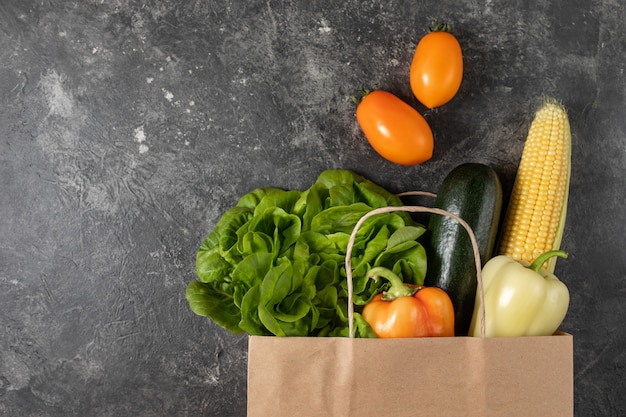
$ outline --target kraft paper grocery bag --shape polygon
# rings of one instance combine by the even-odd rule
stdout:
[[[248,417],[528,417],[573,417],[573,336],[559,331],[552,336],[505,338],[484,338],[484,309],[481,313],[482,337],[457,337],[390,339],[354,339],[350,252],[352,247],[349,242],[346,257],[350,338],[326,338],[250,336],[248,350]],[[374,209],[357,223],[352,236],[365,219],[380,212],[400,210],[427,212],[454,217],[467,231],[474,248],[479,296],[483,297],[480,257],[473,232],[463,220],[448,212],[419,206]]]
[[[367,417],[371,416],[416,417],[491,417],[564,417],[573,416],[573,338],[570,334],[558,333],[554,336],[514,338],[484,338],[461,337],[406,339],[297,338],[250,336],[248,351],[248,417]]]

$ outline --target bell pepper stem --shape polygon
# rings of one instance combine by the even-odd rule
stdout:
[[[560,250],[551,250],[553,251],[548,251],[538,256],[528,268],[536,272],[538,272],[546,261],[554,256],[558,256],[562,258],[567,258],[568,254],[564,251]]]
[[[383,300],[392,300],[404,296],[413,296],[418,290],[418,288],[406,285],[399,276],[389,269],[384,267],[375,267],[370,269],[367,274],[368,278],[378,281],[381,277],[386,279],[390,283],[390,287],[383,294]]]

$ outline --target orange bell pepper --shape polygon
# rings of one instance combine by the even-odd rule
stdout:
[[[434,287],[417,286],[403,283],[400,277],[387,268],[381,267],[374,267],[367,273],[370,278],[377,280],[382,277],[388,280],[390,284],[389,290],[377,295],[363,309],[362,316],[379,338],[393,338],[454,336],[454,309],[450,298],[444,290]]]

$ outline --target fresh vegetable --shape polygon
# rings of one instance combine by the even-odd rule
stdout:
[[[549,259],[556,256],[566,258],[567,254],[562,251],[549,251],[539,256],[531,265],[523,261],[516,261],[507,256],[499,255],[489,260],[482,270],[484,293],[485,323],[485,337],[547,336],[553,334],[562,322],[567,312],[569,304],[569,290],[553,273],[541,269],[542,265]],[[478,296],[470,330],[471,336],[480,336],[480,323],[477,315],[481,304]]]
[[[225,212],[197,251],[196,268],[198,279],[187,284],[186,297],[193,312],[210,318],[216,323],[234,333],[247,333],[257,335],[306,336],[348,335],[346,274],[343,268],[348,241],[357,221],[374,208],[402,205],[399,197],[361,176],[346,170],[328,170],[322,172],[314,184],[305,191],[261,188],[244,195],[235,206]],[[413,221],[408,213],[389,213],[366,221],[357,234],[352,254],[354,301],[360,309],[378,293],[383,285],[368,278],[365,272],[374,267],[382,266],[391,270],[407,282],[419,285],[423,283],[426,266],[425,252],[418,240],[425,230],[423,226]],[[359,336],[364,337],[372,331],[357,313],[356,318]]]
[[[356,111],[356,118],[363,132],[373,149],[386,159],[396,164],[409,166],[423,163],[432,157],[434,145],[433,135],[427,120],[412,107],[391,93],[380,90],[367,93],[360,101]]]
[[[456,37],[451,32],[448,24],[436,21],[434,27],[430,28],[427,34],[419,41],[414,54],[410,69],[410,82],[411,88],[416,98],[427,107],[432,109],[443,105],[450,101],[458,92],[463,78],[463,57],[461,47]]]
[[[560,248],[566,217],[571,167],[571,138],[569,121],[565,108],[553,99],[547,99],[537,112],[528,132],[516,178],[503,224],[498,253],[519,260],[530,262],[543,252]],[[555,257],[543,266],[550,272],[554,272],[557,258]]]
[[[455,219],[443,216],[430,216],[427,235],[424,244],[427,252],[428,268],[424,285],[442,288],[447,292],[452,300],[455,312],[455,334],[460,335],[467,335],[472,315],[477,287],[477,273],[471,241],[466,231]],[[492,256],[495,246],[502,204],[502,187],[497,173],[489,166],[478,163],[464,163],[453,169],[445,178],[438,191],[434,206],[457,215],[467,222],[474,232],[483,264]]]
[[[375,267],[368,272],[368,276],[376,280],[382,277],[389,281],[390,285],[386,291],[378,295],[364,307],[362,314],[363,319],[369,324],[376,335],[381,338],[396,338],[442,336],[454,336],[454,313],[452,303],[446,292],[438,288],[408,285],[404,284],[400,277],[384,267]]]

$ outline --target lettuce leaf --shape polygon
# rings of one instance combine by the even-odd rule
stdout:
[[[376,184],[349,170],[328,170],[321,173],[309,189],[303,191],[259,188],[241,197],[235,206],[225,212],[199,247],[196,257],[196,271],[198,278],[187,285],[186,296],[192,312],[210,318],[217,324],[234,333],[286,336],[346,336],[348,327],[347,310],[347,286],[344,262],[348,240],[358,220],[372,209],[403,204],[398,197]],[[365,221],[357,233],[352,254],[354,301],[356,308],[355,324],[359,337],[372,337],[371,331],[359,314],[360,308],[382,289],[383,284],[367,279],[366,272],[374,266],[385,266],[401,276],[406,283],[423,284],[426,268],[426,254],[419,240],[426,230],[407,213],[396,212],[375,216]]]

